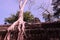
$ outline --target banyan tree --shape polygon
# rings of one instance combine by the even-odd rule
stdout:
[[[19,17],[18,20],[13,23],[7,30],[8,31],[7,34],[5,35],[4,40],[10,40],[11,31],[15,31],[15,29],[18,29],[18,37],[17,37],[17,40],[24,40],[23,36],[24,36],[25,33],[25,23],[26,23],[25,21],[22,20],[25,20],[23,19],[23,12],[24,12],[24,8],[26,4],[29,1],[29,3],[30,5],[29,5],[29,9],[30,9],[30,6],[34,6],[32,5],[33,1],[37,1],[37,0],[33,0],[33,1],[32,0],[18,0],[19,3]],[[31,3],[31,4],[30,4]],[[35,8],[34,9],[35,9]]]
[[[25,27],[25,22],[23,20],[23,14],[24,6],[26,5],[27,1],[28,0],[18,0],[19,4],[19,11],[20,11],[18,20],[13,23],[7,30],[8,31],[4,39],[5,40],[10,40],[10,32],[15,30],[16,25],[17,27],[18,31],[19,29],[18,36],[17,40],[23,40],[23,36]]]

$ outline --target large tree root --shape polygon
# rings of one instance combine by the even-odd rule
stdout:
[[[10,40],[10,36],[11,34],[10,33],[15,30],[16,27],[16,25],[19,31],[17,40],[23,40],[24,38],[23,37],[25,26],[24,27],[25,23],[24,22],[19,25],[19,20],[18,20],[12,24],[7,30],[8,31],[4,39],[5,40]]]
[[[17,26],[18,22],[18,20],[12,24],[7,30],[8,31],[4,39],[5,40],[10,40],[10,31],[14,31],[15,26]]]
[[[4,40],[10,40],[10,32],[8,32],[5,37]]]
[[[27,2],[27,0],[19,0],[19,9],[20,7],[19,19],[15,22],[7,29],[8,33],[6,35],[4,39],[5,40],[10,40],[10,31],[14,31],[16,27],[16,25],[19,31],[18,35],[18,39],[16,40],[23,40],[23,36],[25,28],[25,24],[23,20],[23,11],[24,7]],[[8,39],[6,39],[6,38],[7,38]]]

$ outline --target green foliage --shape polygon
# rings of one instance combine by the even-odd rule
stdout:
[[[33,17],[34,18],[32,14],[31,16],[31,12],[26,11],[25,13],[24,11],[24,21],[28,22],[32,21]]]
[[[16,14],[12,14],[10,17],[6,18],[5,17],[5,22],[8,23],[12,24],[14,22],[17,20],[18,20],[19,10]],[[27,11],[25,12],[24,13],[24,21],[28,22],[32,22],[30,21],[33,20],[34,16],[30,14],[32,13],[31,12]]]

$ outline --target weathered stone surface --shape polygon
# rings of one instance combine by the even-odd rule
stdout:
[[[33,23],[31,24],[27,23],[25,24],[26,28],[25,29],[25,33],[23,34],[24,36],[24,40],[60,40],[60,22],[54,22],[52,23]],[[3,40],[5,35],[6,35],[7,31],[7,28],[11,25],[0,25],[0,40]],[[12,32],[11,33],[11,40],[17,40],[18,31],[14,31]],[[4,30],[4,31],[3,32],[3,30]]]

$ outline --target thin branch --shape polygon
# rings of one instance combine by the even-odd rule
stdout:
[[[50,15],[51,13],[41,5],[39,8],[36,9],[40,9],[41,8],[45,10],[44,13],[45,11],[48,12]]]

